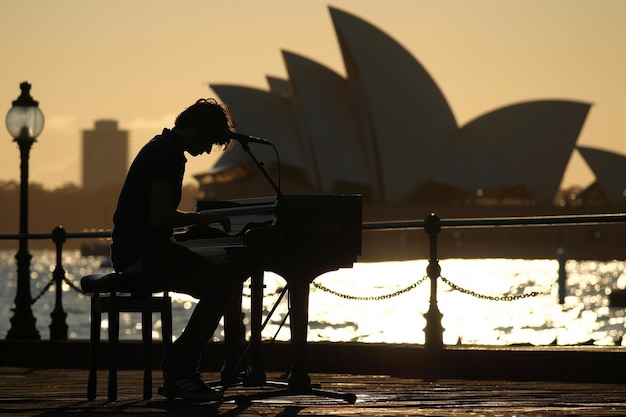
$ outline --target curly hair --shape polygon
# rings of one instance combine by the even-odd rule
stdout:
[[[198,100],[179,114],[175,120],[175,127],[183,129],[194,125],[199,130],[205,132],[207,136],[215,140],[217,144],[227,147],[230,143],[230,139],[226,138],[220,139],[225,128],[232,129],[234,126],[234,122],[227,105],[220,105],[215,99],[211,98],[205,99],[203,98]]]

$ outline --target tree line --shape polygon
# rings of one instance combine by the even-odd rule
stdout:
[[[101,188],[95,191],[86,191],[77,185],[69,183],[61,187],[52,190],[44,188],[42,184],[32,182],[29,186],[29,206],[28,221],[30,233],[50,233],[56,226],[62,226],[68,232],[79,232],[89,230],[110,230],[113,226],[112,219],[116,206],[121,184]],[[0,234],[14,234],[19,233],[20,199],[20,187],[18,181],[0,181]],[[197,186],[185,185],[183,192],[183,199],[180,206],[180,210],[194,210],[198,192]],[[29,247],[36,248],[52,248],[51,242],[34,240],[29,242]],[[0,248],[17,248],[17,241],[11,240],[0,240]],[[77,247],[78,242],[67,241],[66,247]]]

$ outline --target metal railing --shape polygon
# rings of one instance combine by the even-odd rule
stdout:
[[[49,233],[7,234],[0,234],[0,240],[18,240],[22,239],[33,240],[45,240],[50,239],[54,242],[56,254],[56,258],[52,281],[43,290],[47,290],[53,283],[55,287],[55,303],[53,311],[51,312],[50,337],[51,340],[68,340],[68,327],[65,320],[67,316],[63,308],[62,293],[62,284],[64,281],[75,289],[81,291],[66,279],[66,274],[63,265],[63,246],[68,238],[110,238],[111,231],[68,232],[61,226],[57,226]],[[35,303],[37,298],[31,300],[31,304]]]
[[[425,315],[426,320],[425,335],[425,348],[430,349],[443,349],[443,328],[441,323],[442,315],[438,308],[437,295],[437,283],[441,273],[438,255],[438,236],[443,228],[481,228],[504,227],[546,226],[595,224],[612,223],[626,223],[626,213],[585,215],[539,216],[527,217],[475,218],[455,219],[440,219],[436,214],[432,213],[422,221],[369,222],[363,224],[363,230],[385,230],[396,229],[407,230],[423,228],[428,237],[429,243],[429,256],[427,270],[427,275],[430,281],[430,296],[429,309]]]
[[[438,255],[438,236],[443,228],[480,228],[571,225],[626,223],[626,213],[577,215],[517,217],[440,219],[436,214],[432,213],[423,220],[392,221],[382,222],[363,222],[362,231],[409,230],[416,230],[423,229],[428,236],[429,254],[426,272],[430,282],[430,295],[429,308],[425,316],[426,320],[425,335],[425,349],[443,349],[443,328],[441,323],[442,315],[438,308],[437,295],[437,284],[441,274]],[[0,240],[17,240],[25,237],[29,239],[52,239],[55,245],[56,253],[56,263],[53,275],[53,280],[55,287],[55,307],[51,314],[52,322],[50,326],[51,332],[51,340],[67,340],[66,314],[63,310],[62,299],[62,284],[65,279],[65,271],[62,264],[62,256],[63,246],[67,239],[82,238],[110,238],[112,231],[66,232],[60,225],[50,233],[30,233],[26,236],[19,234],[0,234]]]

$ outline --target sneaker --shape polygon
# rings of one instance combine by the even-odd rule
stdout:
[[[167,381],[166,380],[165,393],[169,400],[180,399],[199,402],[210,401],[220,401],[223,397],[223,391],[214,389],[210,387],[204,382],[199,374],[188,377]]]

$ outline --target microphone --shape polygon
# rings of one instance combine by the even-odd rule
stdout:
[[[241,133],[235,132],[229,130],[229,132],[227,135],[228,138],[238,140],[241,144],[254,143],[263,144],[267,145],[271,145],[271,142],[261,138],[253,136],[246,135]]]

